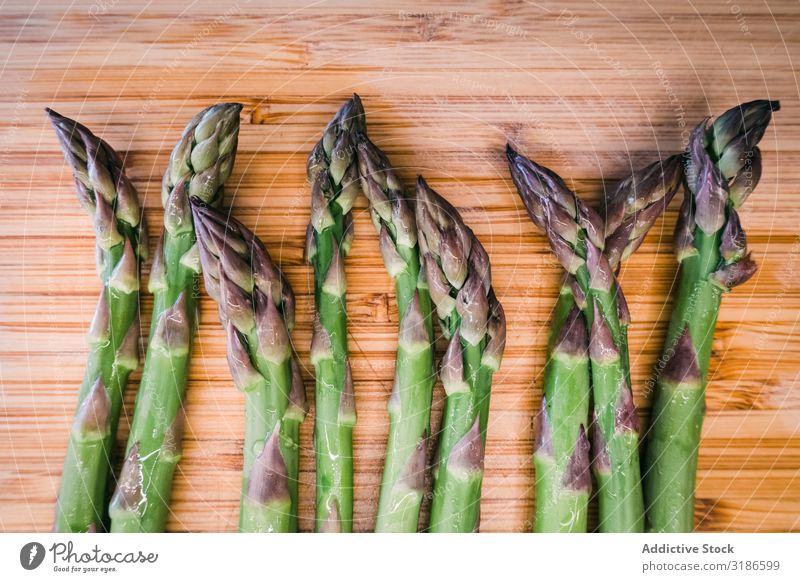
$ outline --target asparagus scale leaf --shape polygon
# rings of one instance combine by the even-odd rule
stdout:
[[[292,352],[290,336],[294,321],[295,301],[291,286],[274,263],[262,242],[240,222],[192,197],[192,209],[199,247],[199,254],[207,290],[219,306],[220,319],[226,331],[228,360],[235,386],[246,395],[246,422],[244,444],[244,467],[239,530],[243,532],[297,532],[298,516],[299,427],[307,412],[306,397],[298,363]]]
[[[79,393],[78,404],[73,421],[57,501],[54,531],[61,532],[103,531],[107,526],[106,503],[115,439],[124,391],[129,376],[139,365],[139,268],[147,253],[147,236],[135,188],[125,174],[121,158],[108,144],[79,123],[48,109],[47,113],[61,144],[65,157],[73,172],[79,201],[92,220],[96,234],[97,271],[104,285],[88,335],[90,351],[85,374]]]
[[[194,197],[211,206],[218,206],[222,198],[224,184],[231,174],[237,148],[241,104],[216,104],[197,114],[187,126],[180,140],[173,150],[162,183],[162,203],[164,207],[164,229],[153,259],[148,289],[155,296],[150,336],[139,391],[137,396],[125,460],[109,509],[112,532],[160,532],[164,530],[169,511],[174,470],[183,453],[181,443],[185,416],[183,402],[187,380],[192,340],[197,324],[198,281],[200,272],[199,254],[189,198]]]
[[[362,104],[355,94],[342,106],[326,128],[322,137],[309,156],[307,165],[308,177],[311,187],[311,218],[306,237],[306,258],[313,265],[315,288],[315,319],[311,350],[311,360],[316,372],[315,396],[316,410],[314,435],[316,463],[316,530],[320,532],[351,532],[353,519],[353,462],[352,431],[356,421],[355,396],[347,348],[346,282],[344,262],[352,241],[352,205],[361,191],[356,153],[356,133],[366,131]]]
[[[372,219],[379,236],[381,253],[387,270],[395,283],[399,317],[399,332],[394,385],[388,404],[390,422],[387,448],[375,529],[379,532],[416,532],[424,490],[427,442],[430,431],[430,418],[434,381],[432,304],[420,262],[416,223],[413,207],[385,154],[360,132],[356,137],[361,186],[368,199]]]
[[[680,265],[679,282],[657,381],[645,461],[645,492],[647,504],[647,530],[658,532],[687,532],[693,530],[696,472],[701,428],[705,410],[705,393],[712,342],[722,295],[748,280],[756,272],[756,265],[750,255],[738,211],[757,185],[761,175],[761,156],[758,145],[779,105],[777,101],[756,100],[734,107],[709,124],[707,119],[699,124],[691,136],[685,170],[687,190],[675,230],[675,253]]]
[[[431,532],[463,533],[477,531],[480,523],[480,500],[484,469],[484,453],[492,378],[493,373],[499,369],[506,342],[506,323],[504,311],[492,288],[489,258],[483,246],[463,221],[457,210],[419,177],[417,183],[416,218],[419,243],[431,298],[436,309],[441,331],[450,340],[442,361],[440,374],[446,395],[446,401],[437,454],[429,528]]]

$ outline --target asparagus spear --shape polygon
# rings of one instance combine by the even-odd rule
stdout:
[[[110,507],[112,532],[160,532],[164,530],[168,514],[174,470],[180,458],[184,417],[183,402],[187,379],[192,339],[196,326],[200,263],[189,199],[194,196],[211,206],[219,206],[223,193],[223,185],[230,175],[233,166],[238,138],[240,104],[218,104],[204,110],[192,119],[172,153],[162,184],[162,203],[164,207],[164,229],[154,257],[148,288],[155,296],[149,343],[134,412],[125,460]]]
[[[110,146],[84,126],[47,108],[47,112],[74,175],[79,201],[93,221],[97,240],[97,269],[104,286],[88,336],[90,352],[85,375],[79,393],[78,404],[72,425],[57,502],[54,530],[58,532],[99,531],[105,529],[107,491],[113,450],[124,390],[130,373],[139,365],[139,264],[147,255],[147,236],[135,188],[125,174],[122,160]]]
[[[388,405],[390,420],[388,441],[376,523],[376,532],[416,532],[424,489],[426,445],[430,429],[431,404],[434,384],[433,363],[433,330],[431,314],[431,301],[424,275],[420,270],[420,260],[417,242],[417,228],[412,205],[386,156],[361,132],[357,137],[359,167],[362,189],[369,201],[371,215],[380,239],[380,248],[386,268],[395,282],[400,323],[394,386]]]
[[[418,177],[416,215],[419,243],[431,297],[435,306],[442,332],[450,341],[441,363],[441,378],[447,395],[438,449],[437,465],[434,474],[433,496],[429,528],[431,532],[472,532],[478,530],[484,453],[492,376],[499,368],[505,345],[506,327],[504,311],[492,288],[489,258],[484,248],[453,207]]]
[[[352,241],[352,206],[360,191],[355,145],[355,132],[365,131],[364,113],[359,97],[355,95],[342,105],[308,158],[308,178],[311,184],[312,211],[306,239],[306,257],[314,268],[316,314],[311,349],[311,358],[316,374],[316,412],[315,425],[316,481],[316,530],[322,532],[351,532],[353,517],[353,464],[352,431],[356,421],[354,390],[351,370],[347,355],[346,286],[344,261]]]
[[[192,210],[199,246],[199,254],[207,290],[219,305],[220,319],[227,333],[228,361],[234,383],[246,395],[246,418],[243,479],[239,530],[243,532],[297,532],[298,512],[299,426],[307,411],[305,392],[298,364],[292,356],[290,336],[294,321],[294,296],[290,285],[272,261],[262,242],[240,222],[192,197]]]
[[[587,510],[591,484],[589,446],[586,431],[589,409],[590,382],[589,378],[588,339],[585,323],[572,292],[572,286],[569,275],[561,288],[554,314],[549,350],[550,356],[545,369],[544,392],[538,417],[534,459],[536,472],[536,511],[535,528],[537,532],[585,532],[587,525]]]
[[[585,299],[583,310],[590,336],[590,354],[593,397],[593,444],[595,448],[593,467],[599,488],[600,531],[642,531],[644,513],[641,489],[638,450],[638,421],[631,393],[626,330],[628,319],[626,307],[609,259],[603,254],[606,233],[613,242],[616,228],[606,229],[599,215],[575,196],[555,173],[520,155],[508,146],[507,151],[512,177],[533,222],[545,231],[555,255],[564,268],[574,276],[581,294]],[[659,193],[654,199],[671,198],[677,187],[679,175],[674,157],[666,166],[665,179],[651,181]],[[625,249],[640,245],[633,237],[635,229],[631,230],[621,252],[611,254],[614,263],[625,254]],[[619,193],[628,190],[627,195],[616,196],[624,200],[631,196],[630,187],[639,181],[634,178],[627,185],[621,183]],[[646,196],[637,192],[633,199],[651,199],[649,191]],[[644,221],[652,226],[653,219]],[[618,224],[627,224],[624,218]]]
[[[748,249],[737,211],[756,186],[761,174],[761,154],[757,145],[779,105],[777,101],[760,100],[742,104],[726,112],[709,125],[706,119],[695,129],[690,141],[686,174],[688,187],[675,232],[675,250],[680,266],[679,283],[656,387],[649,442],[646,451],[645,491],[647,502],[647,529],[658,532],[687,532],[692,530],[697,462],[702,422],[705,410],[704,399],[712,341],[722,295],[748,280],[757,271]]]
[[[584,321],[577,313],[578,306],[586,308],[586,296],[574,276],[567,275],[556,306],[551,343],[551,357],[547,365],[535,458],[537,469],[537,497],[536,530],[542,532],[585,532],[589,486],[588,471],[588,444],[585,427],[589,400],[589,362],[585,349],[586,335],[574,327],[575,320]],[[604,253],[613,269],[640,246],[646,234],[671,201],[680,183],[681,171],[681,156],[673,156],[663,161],[658,161],[635,172],[620,182],[606,200],[605,242]],[[627,347],[627,327],[629,320],[623,294],[616,295],[621,330],[617,338],[626,375],[630,383]]]

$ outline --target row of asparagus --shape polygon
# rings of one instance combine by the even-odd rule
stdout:
[[[688,150],[634,172],[606,199],[606,220],[577,197],[555,173],[507,148],[510,173],[532,221],[543,230],[565,274],[554,313],[535,453],[537,531],[586,531],[592,467],[598,487],[601,531],[643,531],[676,531],[691,530],[697,453],[711,340],[721,295],[756,272],[736,211],[756,185],[761,169],[758,144],[778,103],[758,101],[741,105],[695,130]],[[113,448],[126,382],[139,363],[139,270],[148,257],[146,229],[135,188],[125,174],[120,155],[81,124],[47,110],[74,176],[79,200],[93,220],[103,290],[89,332],[90,355],[72,427],[57,503],[55,531],[159,532],[165,529],[175,468],[181,456],[185,395],[202,272],[205,290],[218,304],[233,384],[245,395],[245,430],[240,532],[291,532],[298,528],[299,430],[308,410],[300,363],[290,341],[296,313],[293,289],[256,235],[222,208],[223,190],[236,156],[241,104],[219,104],[193,117],[172,153],[161,185],[165,225],[151,264],[148,290],[154,297],[152,323],[124,461],[115,480]],[[407,194],[387,156],[369,139],[362,102],[355,94],[338,111],[307,159],[312,208],[304,255],[313,268],[315,309],[310,357],[315,373],[316,530],[347,533],[353,529],[353,430],[356,420],[354,381],[348,359],[345,260],[353,240],[352,206],[361,192],[366,197],[386,269],[395,283],[399,322],[394,388],[388,402],[390,426],[375,527],[380,532],[417,532],[424,493],[434,382],[434,318],[448,343],[438,370],[446,396],[434,470],[429,532],[477,532],[492,376],[499,369],[506,338],[506,317],[493,289],[488,254],[456,210],[419,176],[413,197]],[[627,333],[630,317],[617,279],[620,263],[638,248],[682,184],[687,189],[674,239],[682,271],[660,376],[643,479],[639,464],[639,424],[631,388]]]
[[[223,188],[235,161],[241,105],[223,104],[207,108],[190,122],[172,153],[162,184],[164,229],[152,262],[148,291],[154,295],[153,318],[124,461],[113,490],[113,447],[125,386],[139,359],[139,269],[147,257],[146,234],[136,192],[116,151],[81,124],[47,110],[75,178],[80,200],[92,217],[97,235],[98,271],[105,286],[89,333],[90,357],[73,424],[57,504],[56,531],[158,532],[165,529],[175,468],[181,456],[185,394],[202,272],[206,292],[216,301],[227,340],[228,360],[234,385],[245,394],[246,413],[240,531],[285,532],[298,530],[299,427],[308,410],[300,366],[289,337],[295,322],[293,289],[254,233],[222,209]],[[447,417],[440,445],[431,531],[472,531],[477,529],[491,374],[499,368],[505,341],[505,318],[491,286],[488,255],[456,211],[420,178],[417,185],[417,204],[413,204],[385,155],[367,137],[364,110],[357,95],[343,105],[308,158],[312,208],[305,255],[314,268],[316,310],[310,359],[316,370],[315,444],[317,465],[317,531],[353,531],[353,467],[352,430],[356,420],[354,387],[347,355],[346,285],[344,264],[353,236],[351,207],[361,191],[367,196],[387,270],[395,281],[400,322],[395,386],[388,405],[391,423],[377,527],[378,531],[416,531],[423,497],[434,380],[433,308],[450,343],[442,363],[442,375],[448,394]]]

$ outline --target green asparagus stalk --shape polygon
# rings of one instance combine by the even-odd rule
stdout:
[[[192,340],[197,323],[197,305],[200,262],[189,198],[194,196],[210,206],[218,206],[222,198],[224,184],[231,174],[237,146],[241,104],[220,104],[208,108],[193,118],[173,152],[162,183],[162,203],[164,207],[164,230],[153,260],[148,289],[155,296],[149,343],[134,412],[125,460],[109,510],[112,532],[162,532],[168,516],[174,470],[180,458],[184,416],[183,402],[187,379]]]
[[[437,453],[429,531],[459,533],[478,531],[480,519],[480,499],[484,468],[484,453],[492,377],[499,368],[505,346],[506,326],[504,311],[492,288],[489,257],[481,243],[464,223],[456,209],[427,185],[423,178],[419,177],[417,183],[416,217],[419,243],[431,298],[435,306],[442,333],[448,338],[449,344],[441,363],[440,374],[447,398]]]
[[[584,319],[573,295],[572,286],[569,275],[561,288],[554,313],[550,345],[550,357],[545,368],[544,391],[538,416],[534,459],[536,474],[536,507],[535,530],[539,532],[564,533],[586,532],[589,496],[591,487],[590,468],[590,447],[586,432],[586,425],[589,413],[590,388],[588,351],[589,343]]]
[[[308,158],[308,178],[311,185],[312,211],[306,239],[306,257],[314,269],[316,311],[311,349],[311,358],[316,374],[315,454],[316,458],[316,530],[320,532],[351,532],[353,517],[353,464],[352,433],[356,418],[354,390],[347,349],[346,284],[344,262],[352,241],[352,206],[360,191],[355,138],[356,133],[365,131],[364,113],[359,97],[355,95],[339,109]]]
[[[612,212],[611,228],[606,228],[599,216],[568,189],[561,178],[551,171],[520,155],[508,146],[507,151],[512,177],[532,221],[544,231],[559,262],[575,279],[582,298],[584,315],[590,334],[590,361],[594,405],[592,414],[593,467],[599,488],[600,530],[607,532],[641,532],[644,524],[644,511],[640,478],[638,446],[638,419],[632,397],[627,349],[627,326],[629,319],[625,302],[611,266],[641,244],[641,237],[656,219],[646,212],[620,216]],[[647,168],[619,186],[615,199],[629,200],[646,208],[646,200],[670,200],[677,188],[679,175],[675,158],[671,158],[658,173]],[[647,175],[655,175],[650,190],[637,193],[633,187]],[[617,229],[630,222],[634,226],[618,241],[613,237]],[[608,259],[603,253],[606,234],[614,247]],[[636,231],[637,220],[648,226],[641,234]]]
[[[535,456],[537,467],[537,497],[536,530],[542,532],[585,532],[589,488],[588,469],[588,447],[585,425],[587,419],[590,389],[589,380],[589,359],[581,348],[585,335],[577,341],[580,332],[562,326],[571,310],[587,307],[585,293],[572,275],[567,275],[559,297],[553,322],[553,337],[561,339],[551,346],[551,356],[545,372],[544,394],[540,416],[538,447]],[[653,163],[622,180],[606,200],[605,244],[604,253],[612,268],[618,268],[620,262],[632,254],[642,243],[646,234],[671,201],[680,183],[681,171],[681,156],[673,156],[662,162]],[[627,347],[627,328],[629,317],[622,292],[616,294],[621,331],[618,338],[625,371],[630,383]],[[578,318],[577,313],[571,313],[570,318]]]
[[[709,125],[707,119],[697,127],[690,140],[686,176],[688,188],[675,231],[675,252],[680,265],[679,283],[656,386],[645,466],[645,491],[647,503],[647,529],[656,532],[687,532],[693,530],[696,472],[702,422],[705,410],[705,393],[712,342],[722,295],[751,278],[757,268],[747,249],[746,237],[739,220],[738,210],[754,189],[761,176],[761,154],[757,146],[779,105],[777,101],[760,100],[742,104],[726,112]]]
[[[395,281],[399,318],[399,333],[394,386],[388,405],[390,421],[388,441],[375,528],[377,532],[417,532],[420,508],[423,499],[427,442],[430,430],[430,418],[434,382],[433,361],[433,331],[430,295],[420,265],[416,222],[412,205],[386,156],[361,132],[357,137],[359,167],[362,189],[369,201],[371,215],[380,238],[380,248],[387,271]]]
[[[97,268],[103,287],[88,337],[90,351],[85,375],[79,392],[78,405],[73,421],[57,501],[54,531],[61,532],[103,531],[106,527],[106,505],[113,450],[124,391],[130,373],[137,368],[139,359],[139,267],[147,252],[147,236],[135,188],[125,174],[122,160],[113,149],[84,126],[47,108],[47,113],[61,144],[65,157],[73,172],[79,201],[93,221],[97,242]]]
[[[244,465],[239,530],[243,532],[296,532],[298,523],[299,426],[307,412],[306,397],[299,367],[292,354],[290,335],[294,320],[294,294],[288,282],[272,260],[262,242],[242,223],[192,197],[192,212],[199,245],[199,254],[207,291],[219,305],[220,319],[227,333],[228,360],[235,386],[246,396],[246,422],[244,444]]]

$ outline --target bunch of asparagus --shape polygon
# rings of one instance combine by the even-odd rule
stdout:
[[[738,210],[755,188],[761,176],[761,154],[757,146],[779,105],[777,101],[758,100],[742,104],[726,112],[709,125],[707,119],[697,126],[691,137],[686,168],[687,191],[675,230],[675,254],[680,265],[679,282],[657,381],[645,467],[645,486],[648,530],[660,532],[685,532],[693,529],[695,483],[701,426],[705,410],[704,401],[713,336],[722,295],[748,280],[757,270],[747,248],[746,237],[738,216]]]
[[[88,335],[90,352],[84,379],[79,392],[78,405],[72,425],[57,502],[54,530],[58,532],[103,531],[107,525],[106,503],[113,456],[113,450],[124,391],[129,376],[139,365],[139,265],[147,256],[147,235],[135,188],[125,174],[121,158],[108,144],[79,123],[48,109],[47,113],[74,175],[79,202],[92,219],[96,235],[97,271],[104,285]]]
[[[598,325],[592,332],[592,340],[604,339],[605,344],[595,341],[590,345],[584,318],[579,309],[586,309],[586,296],[574,274],[567,274],[554,312],[550,356],[545,372],[544,391],[538,425],[538,434],[535,458],[537,471],[536,531],[545,532],[577,532],[586,530],[586,513],[590,489],[589,466],[589,444],[586,427],[590,397],[590,370],[605,357],[600,351],[611,349],[614,339],[609,340]],[[607,199],[604,254],[612,268],[618,268],[620,261],[631,255],[642,243],[646,234],[671,201],[680,183],[680,156],[673,156],[662,162],[656,162],[624,179]],[[617,336],[626,372],[629,378],[627,355],[627,326],[630,318],[620,289],[616,297],[620,316],[620,332]],[[600,425],[595,423],[593,427],[597,431]]]
[[[557,259],[568,273],[568,291],[562,293],[554,320],[552,362],[547,370],[537,446],[538,465],[542,470],[541,494],[545,504],[539,520],[542,530],[585,528],[585,505],[590,484],[587,468],[588,448],[583,412],[586,405],[587,364],[590,371],[594,407],[592,413],[593,468],[599,489],[600,531],[643,531],[644,509],[639,470],[638,437],[639,424],[631,392],[627,342],[628,310],[612,267],[639,247],[646,233],[674,195],[680,182],[679,157],[674,157],[647,167],[622,183],[608,201],[609,221],[605,225],[599,215],[579,199],[555,173],[506,147],[512,177],[532,221],[544,230]],[[588,331],[588,362],[585,331],[578,331],[581,318]],[[563,385],[561,375],[577,384],[575,389]],[[608,239],[610,243],[608,256],[602,254]],[[583,319],[577,314],[577,307],[583,311]]]
[[[699,125],[692,135],[688,153],[651,164],[621,181],[606,200],[605,221],[571,191],[557,174],[506,147],[512,177],[532,221],[543,230],[565,273],[552,321],[536,445],[537,531],[586,531],[591,465],[599,488],[600,531],[688,531],[692,529],[695,477],[711,343],[722,294],[749,279],[756,271],[737,212],[761,177],[760,141],[779,103],[753,100]],[[106,529],[123,532],[162,531],[166,523],[174,469],[181,455],[183,405],[192,339],[197,323],[198,280],[202,269],[208,292],[217,303],[228,342],[228,360],[235,386],[246,394],[246,420],[240,530],[251,532],[298,531],[299,428],[308,410],[299,364],[291,346],[295,302],[291,286],[253,232],[218,208],[235,158],[241,105],[223,103],[204,110],[191,121],[174,150],[163,182],[164,228],[152,266],[148,290],[155,295],[153,321],[125,459],[109,511],[105,512],[114,441],[126,380],[138,364],[139,264],[147,258],[146,233],[135,191],[113,149],[82,125],[47,110],[74,175],[80,201],[92,217],[97,235],[98,270],[104,287],[89,334],[91,352],[73,423],[58,500],[55,530],[76,532]],[[423,495],[433,387],[433,309],[448,344],[439,369],[447,398],[437,454],[429,530],[433,532],[477,532],[492,376],[499,368],[506,340],[506,317],[493,289],[488,254],[454,208],[419,177],[412,201],[386,156],[366,135],[365,113],[356,94],[341,107],[308,158],[312,208],[305,253],[314,270],[315,312],[311,357],[316,373],[315,443],[317,471],[316,530],[343,533],[353,529],[353,428],[356,419],[354,386],[347,351],[345,258],[352,242],[352,207],[360,191],[366,195],[385,266],[395,282],[399,321],[395,383],[388,405],[390,425],[376,531],[416,532]],[[634,253],[683,182],[687,190],[674,236],[681,279],[658,380],[642,490],[639,462],[639,423],[632,396],[627,333],[630,317],[617,277],[621,262]]]

